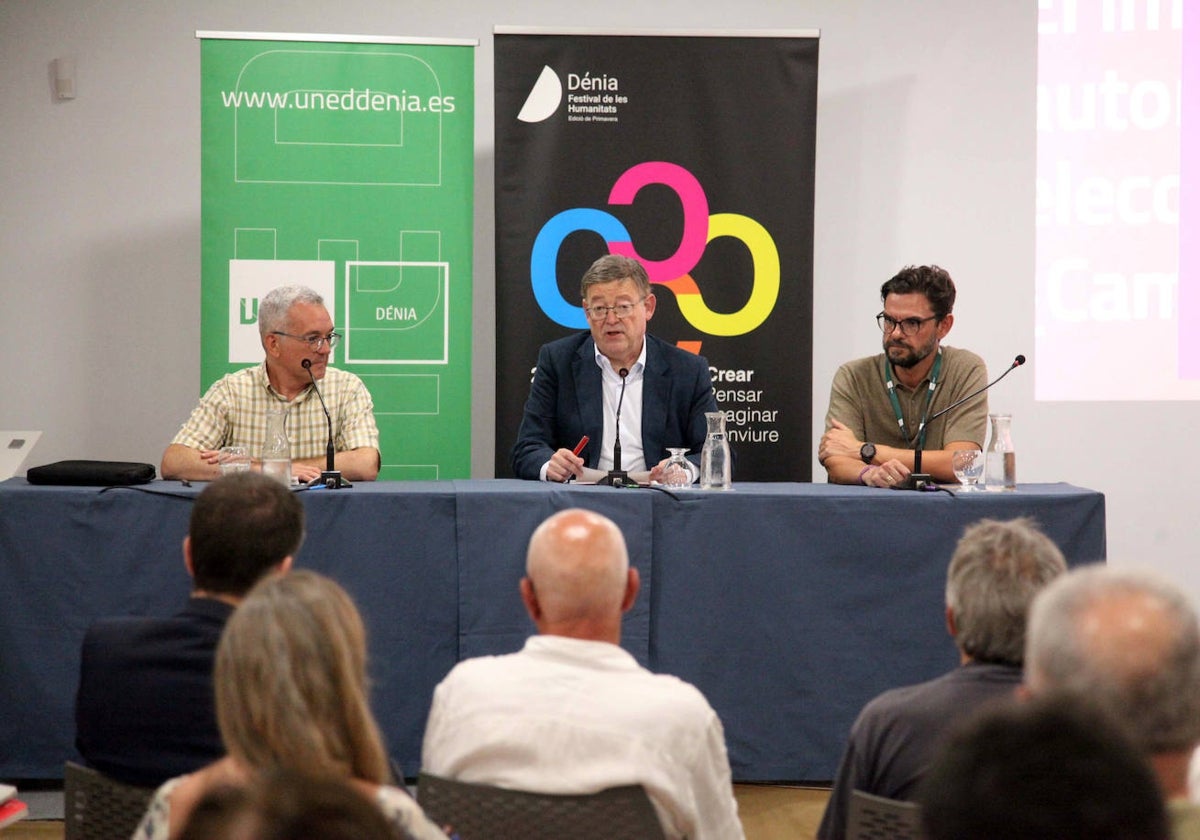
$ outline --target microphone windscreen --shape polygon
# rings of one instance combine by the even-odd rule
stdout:
[[[310,359],[304,358],[301,363],[303,368],[307,369],[311,368],[312,363]]]
[[[618,370],[619,375],[622,379],[626,378],[629,372],[628,369],[624,367]]]
[[[1015,358],[1014,362],[1015,366],[1020,366],[1026,363],[1026,357],[1022,354],[1018,354]]]

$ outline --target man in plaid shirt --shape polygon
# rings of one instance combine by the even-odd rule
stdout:
[[[379,437],[371,397],[360,377],[328,366],[329,356],[340,338],[321,296],[308,287],[288,286],[270,291],[259,304],[258,322],[265,358],[262,364],[228,374],[213,384],[165,451],[159,471],[164,479],[212,480],[220,474],[217,458],[221,446],[244,445],[257,457],[265,439],[269,410],[287,409],[286,429],[291,448],[293,477],[304,483],[317,478],[325,468],[328,425],[321,403],[322,396],[332,418],[336,468],[349,480],[375,480],[380,467]],[[320,395],[314,392],[313,378],[319,383]]]

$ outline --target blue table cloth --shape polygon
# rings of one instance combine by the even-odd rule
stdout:
[[[354,596],[368,625],[374,708],[393,756],[409,777],[419,770],[421,738],[433,688],[458,660],[516,650],[533,630],[517,595],[528,537],[545,516],[573,505],[598,510],[620,524],[642,578],[642,594],[625,620],[623,646],[651,670],[678,675],[701,689],[723,719],[734,777],[740,781],[824,781],[833,775],[850,724],[865,701],[887,688],[930,678],[956,665],[957,655],[943,622],[945,568],[963,527],[983,517],[1034,516],[1074,564],[1105,560],[1104,496],[1065,484],[1023,485],[1013,493],[914,493],[820,484],[738,484],[729,492],[631,490],[500,480],[359,483],[347,491],[303,491],[308,531],[296,565],[332,575]],[[190,591],[181,551],[192,500],[203,487],[160,481],[132,489],[41,487],[13,478],[0,485],[0,778],[58,778],[74,751],[73,706],[82,636],[92,619],[112,615],[168,615],[178,610]]]

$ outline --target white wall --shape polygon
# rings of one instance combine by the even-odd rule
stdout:
[[[997,373],[1020,351],[1033,357],[1036,1],[965,3],[960,0],[742,0],[734,6],[716,0],[579,2],[572,0],[393,2],[374,0],[259,2],[244,0],[0,0],[0,308],[5,326],[0,386],[0,428],[44,428],[34,464],[75,456],[157,462],[163,447],[197,399],[199,386],[199,48],[196,29],[403,35],[478,39],[477,71],[474,475],[491,476],[494,346],[492,71],[491,31],[494,24],[619,28],[818,28],[822,30],[817,160],[813,429],[796,432],[819,436],[832,372],[841,360],[877,351],[878,285],[905,263],[936,262],[950,269],[961,291],[951,343],[975,348]],[[1107,494],[1110,561],[1157,565],[1200,594],[1188,519],[1192,404],[1035,403],[1029,369],[1013,373],[993,394],[992,409],[1012,410],[1022,481],[1069,481]],[[52,101],[49,63],[63,54],[76,57],[78,98],[65,104]]]

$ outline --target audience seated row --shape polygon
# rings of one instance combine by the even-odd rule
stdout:
[[[844,838],[851,790],[917,803],[927,838],[1146,837],[1200,838],[1200,809],[1187,802],[1188,762],[1200,739],[1200,627],[1190,603],[1173,585],[1143,573],[1091,567],[1068,572],[1060,551],[1029,520],[983,521],[964,532],[947,571],[945,621],[961,655],[960,668],[927,683],[889,691],[867,705],[853,727],[818,837]],[[100,622],[86,634],[77,709],[79,750],[90,764],[124,783],[159,786],[134,836],[143,840],[186,837],[395,836],[420,840],[447,837],[396,780],[368,701],[365,626],[349,595],[332,580],[310,571],[289,571],[303,537],[303,507],[287,489],[257,474],[241,474],[217,479],[197,498],[182,553],[195,588],[187,606],[171,619],[116,619]],[[538,632],[517,653],[462,661],[436,689],[426,728],[421,765],[430,777],[546,794],[587,794],[632,785],[645,791],[666,837],[742,838],[721,722],[700,692],[677,678],[649,673],[620,647],[622,617],[636,600],[640,583],[617,525],[596,513],[572,508],[549,517],[531,537],[519,595]]]
[[[385,747],[367,701],[364,623],[346,592],[333,581],[312,571],[288,571],[303,536],[303,508],[283,486],[254,473],[217,478],[197,498],[184,544],[184,561],[195,582],[190,603],[174,619],[119,619],[102,622],[88,632],[77,704],[78,747],[88,763],[128,783],[159,786],[135,835],[140,840],[175,840],[195,818],[211,826],[267,818],[260,789],[279,774],[302,774],[307,785],[350,786],[375,804],[396,833],[407,838],[446,838],[391,776]],[[622,617],[638,596],[639,580],[618,527],[605,517],[585,510],[566,510],[547,519],[531,538],[520,595],[538,632],[519,653],[461,662],[435,692],[424,743],[423,766],[432,773],[461,780],[542,793],[585,794],[631,785],[645,789],[666,837],[742,839],[721,721],[698,690],[673,676],[651,674],[620,647]]]

